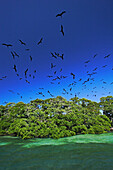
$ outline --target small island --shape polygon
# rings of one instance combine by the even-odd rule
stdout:
[[[113,96],[101,97],[99,103],[89,100],[84,98],[80,99],[78,97],[74,97],[69,100],[71,101],[68,101],[64,98],[60,96],[55,97],[57,98],[51,98],[43,100],[42,99],[38,99],[30,101],[30,103],[26,104],[22,102],[14,103],[8,103],[4,106],[0,104],[0,135],[8,135],[15,136],[19,137],[23,139],[38,138],[52,138],[56,139],[66,137],[72,136],[80,134],[98,134],[105,133],[109,132],[111,127],[112,127],[113,121],[112,123],[113,111]]]

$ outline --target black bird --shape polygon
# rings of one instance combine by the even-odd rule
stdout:
[[[63,89],[66,93],[66,89],[63,88]]]
[[[54,81],[58,78],[54,78],[54,79],[51,80]]]
[[[31,83],[27,80],[25,80],[26,82],[30,84]]]
[[[96,67],[96,68],[92,70],[94,71],[98,68]]]
[[[6,78],[8,76],[4,76],[1,78]]]
[[[26,49],[24,50],[29,51],[31,49]]]
[[[15,74],[18,76],[19,76],[19,74]]]
[[[72,88],[72,86],[70,89],[71,92]]]
[[[63,78],[67,78],[67,76],[63,76]]]
[[[2,79],[0,79],[0,80],[4,80]]]
[[[7,104],[9,102],[4,101],[6,102],[1,103],[3,104]]]
[[[12,90],[8,90],[9,92],[14,93],[14,91]]]
[[[64,57],[63,58],[64,54],[63,53],[60,57],[60,54],[59,56],[63,61]]]
[[[60,70],[61,73],[62,69],[62,67]]]
[[[26,45],[26,43],[25,43],[21,40],[19,40],[21,44]]]
[[[15,72],[17,72],[16,65],[14,65],[13,70],[14,68]]]
[[[72,72],[70,73],[73,77],[74,80],[75,78],[75,74],[73,74]]]
[[[3,43],[2,45],[6,46],[7,47],[12,47],[14,45],[8,44]]]
[[[108,65],[105,65],[101,67],[103,67],[103,68],[107,66]]]
[[[14,51],[15,56],[19,57],[19,55]]]
[[[94,58],[98,55],[96,54],[92,57]]]
[[[32,62],[32,57],[30,55],[30,59]]]
[[[107,58],[111,55],[109,53],[108,55],[103,58]]]
[[[57,65],[53,65],[53,63],[51,63],[51,68],[55,67]]]
[[[89,60],[84,63],[86,63],[90,62],[90,60]]]
[[[50,94],[52,98],[53,96],[54,98],[54,95]]]
[[[60,56],[58,52],[57,54],[55,51],[55,55],[57,55],[59,57]]]
[[[64,11],[62,12],[61,13],[56,15],[56,17],[60,16],[61,18],[63,14],[67,12],[65,11]]]
[[[14,60],[15,58],[15,56],[11,50],[11,53],[13,57]]]
[[[42,92],[39,92],[37,93],[42,95]]]
[[[60,31],[63,35],[64,36],[63,26],[61,24],[61,31]]]
[[[57,59],[57,58],[51,51],[52,57],[53,57]]]
[[[58,75],[57,78],[58,79],[60,80],[60,77]]]
[[[24,73],[25,73],[25,78],[28,70],[28,68],[27,68]]]
[[[42,37],[38,43],[37,42],[38,45],[42,43],[43,38]]]
[[[53,73],[56,74],[56,71]]]
[[[34,73],[36,73],[36,70],[34,70]]]
[[[54,77],[49,75],[46,77],[52,78],[50,77]]]

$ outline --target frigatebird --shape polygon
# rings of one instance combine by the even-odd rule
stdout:
[[[15,56],[19,57],[19,55],[14,51]]]
[[[14,93],[14,91],[12,90],[8,90],[9,92]]]
[[[19,40],[21,44],[26,45],[26,43],[25,43],[21,40]]]
[[[57,59],[57,58],[51,51],[52,57],[53,57]]]
[[[62,12],[56,15],[56,17],[60,16],[61,18],[63,14],[67,12],[65,11]]]
[[[4,76],[1,78],[6,78],[8,76]]]
[[[14,60],[15,58],[15,56],[11,50],[11,53],[13,57]]]
[[[86,63],[90,62],[90,60],[89,60],[84,63]]]
[[[46,77],[52,78],[50,77],[54,77],[49,75]]]
[[[61,24],[61,31],[60,31],[63,35],[64,36],[63,26]]]
[[[15,63],[13,69],[14,69],[16,73],[17,71]]]
[[[105,65],[101,67],[103,67],[103,68],[107,66],[108,65]]]
[[[3,43],[2,45],[6,46],[7,47],[12,47],[14,45]]]
[[[30,59],[32,62],[32,57],[30,55]]]
[[[67,78],[67,76],[63,76],[63,78]]]
[[[43,38],[42,37],[38,43],[37,42],[38,45],[42,43]]]
[[[73,77],[74,80],[75,78],[75,74],[73,74],[72,72],[70,73]]]
[[[55,67],[57,65],[53,65],[53,63],[51,63],[51,68]]]
[[[60,54],[59,56],[63,61],[64,57],[63,58],[64,54],[63,53],[60,57]]]
[[[24,73],[25,73],[25,78],[28,70],[28,68],[27,68]]]
[[[94,58],[98,55],[96,54],[92,57]]]
[[[30,84],[31,83],[27,80],[25,80],[26,82]]]
[[[103,58],[107,58],[112,54],[108,54],[108,55]]]

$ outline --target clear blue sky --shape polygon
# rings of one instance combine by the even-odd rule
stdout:
[[[98,102],[101,96],[113,95],[113,73],[113,11],[113,0],[18,0],[2,0],[0,4],[0,80],[0,105],[6,101],[9,102],[17,102],[22,101],[26,103],[33,99],[40,98],[45,99],[51,97],[48,91],[55,96],[60,95],[64,97],[68,100],[76,94],[80,98],[86,98]],[[64,54],[64,61],[59,57],[53,59],[51,52],[54,53]],[[55,16],[65,10],[66,12],[62,17],[57,17]],[[11,53],[15,51],[20,57],[15,56],[14,60]],[[53,79],[62,76],[67,76],[67,78],[61,78],[61,80],[51,80]],[[28,67],[27,78],[25,78],[24,72]],[[60,31],[62,25],[63,25],[64,37]],[[3,43],[14,45],[7,48]],[[13,69],[15,63],[17,69],[17,74]],[[37,95],[38,92],[42,92],[45,96]],[[22,45],[19,40],[21,40],[26,43],[26,45]],[[61,94],[64,93],[63,87],[69,94]],[[43,39],[41,44],[37,45],[41,38]],[[51,63],[57,66],[51,69]],[[67,86],[75,81],[76,81],[75,85]],[[86,74],[90,74],[94,72],[98,72],[91,76]],[[71,74],[71,72],[75,74],[75,80]],[[52,78],[46,77],[52,74]],[[103,58],[109,54],[111,56]],[[30,56],[32,56],[32,61],[30,61]],[[85,64],[89,59],[91,61]],[[31,49],[28,51],[24,50],[26,49]],[[37,73],[33,73],[35,69]],[[28,77],[30,73],[32,77]],[[50,83],[54,81],[54,85]],[[13,89],[13,92],[8,91]],[[97,54],[95,58],[92,57]],[[96,67],[98,68],[94,71],[93,71]],[[30,84],[25,81],[28,80]],[[57,74],[54,74],[55,70]],[[33,75],[36,77],[33,79]],[[5,78],[1,77],[8,76]],[[62,71],[60,72],[61,67]],[[71,86],[72,90],[70,91]],[[19,76],[15,75],[19,74]],[[45,89],[38,89],[43,88]]]

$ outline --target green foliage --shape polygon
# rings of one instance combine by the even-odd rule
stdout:
[[[72,136],[78,134],[86,134],[90,133],[93,134],[97,134],[104,133],[110,131],[111,123],[110,117],[109,117],[108,113],[109,111],[112,116],[112,111],[113,97],[111,96],[107,96],[107,98],[101,98],[101,99],[100,103],[93,102],[84,98],[80,99],[77,97],[71,98],[71,101],[68,101],[64,98],[60,96],[55,97],[57,98],[52,98],[44,100],[38,99],[34,100],[27,104],[20,102],[16,104],[14,103],[9,103],[5,106],[0,105],[0,135],[10,135],[17,136],[23,139],[37,138],[52,138],[56,139],[64,137]],[[103,109],[104,113],[106,113],[107,114],[101,115],[100,113],[100,109]]]

